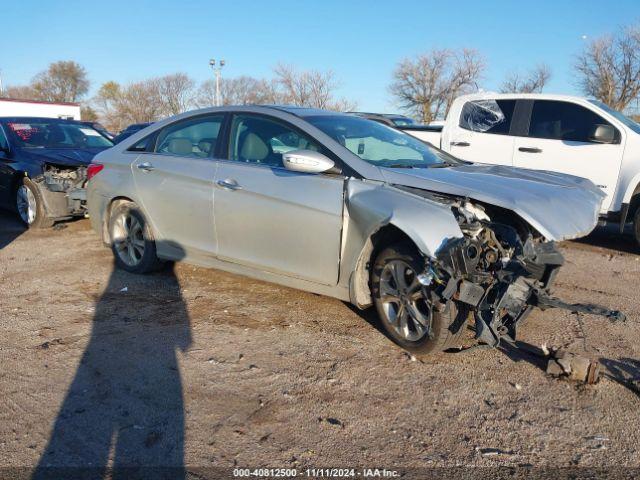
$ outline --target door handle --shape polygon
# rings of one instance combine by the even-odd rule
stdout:
[[[237,182],[236,180],[230,179],[226,179],[224,180],[220,180],[216,181],[216,184],[220,187],[229,190],[240,190],[241,188]]]
[[[138,170],[139,169],[148,172],[154,170],[154,166],[150,163],[148,162],[144,162],[137,165]]]
[[[466,147],[470,146],[470,143],[465,141],[452,141],[451,143],[450,141],[450,146],[462,147]]]
[[[518,151],[529,153],[542,153],[542,149],[535,147],[519,147]]]

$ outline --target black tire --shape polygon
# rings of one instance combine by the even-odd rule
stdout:
[[[392,268],[392,265],[397,265],[399,261],[412,269],[416,275],[424,271],[424,261],[414,246],[406,243],[399,243],[383,249],[377,256],[371,274],[371,291],[380,322],[387,334],[393,341],[406,350],[421,355],[444,350],[456,345],[468,320],[469,312],[466,308],[456,308],[455,302],[449,302],[444,311],[437,311],[431,308],[429,313],[431,317],[431,339],[427,333],[417,340],[409,340],[400,334],[388,319],[389,302],[383,302],[381,284],[382,278],[385,274],[385,267]],[[421,296],[423,307],[430,308],[431,304]],[[417,326],[415,320],[412,325]]]
[[[633,230],[635,239],[637,244],[640,246],[640,206],[637,207],[634,215],[633,224]]]
[[[38,186],[32,182],[29,178],[25,177],[18,181],[14,193],[14,206],[20,220],[29,228],[46,228],[51,227],[54,223],[54,219],[47,216],[46,207]],[[21,212],[22,208],[20,197],[25,188],[32,197],[35,204],[32,212],[36,214],[32,219],[27,212]]]
[[[163,264],[157,257],[155,241],[150,226],[140,208],[134,202],[120,202],[111,209],[108,225],[108,229],[112,252],[114,256],[117,267],[131,273],[142,274],[153,272],[161,268]],[[141,237],[127,240],[124,236],[129,237],[125,231],[127,219],[131,219],[129,225],[139,222],[140,228],[139,233]],[[135,231],[139,232],[136,226]],[[128,254],[133,251],[132,255]]]

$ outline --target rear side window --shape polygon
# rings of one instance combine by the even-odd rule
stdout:
[[[462,109],[459,126],[464,129],[476,132],[507,135],[510,130],[516,100],[488,100],[478,100],[465,103]]]
[[[610,125],[610,123],[594,112],[582,106],[573,103],[547,100],[538,100],[533,103],[528,137],[583,142],[591,142],[589,138],[597,125]]]
[[[203,116],[179,121],[166,127],[160,131],[157,138],[155,151],[156,153],[198,158],[206,158],[211,156],[215,150],[216,144],[224,117],[223,113],[219,115]]]

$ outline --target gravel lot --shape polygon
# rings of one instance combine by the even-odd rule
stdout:
[[[358,312],[344,302],[181,263],[172,270],[143,278],[113,270],[111,252],[103,247],[86,220],[67,223],[62,229],[24,232],[10,215],[0,212],[0,467],[33,467],[37,465],[93,466],[142,464],[196,467],[403,467],[524,465],[545,466],[640,466],[640,397],[629,387],[605,378],[595,386],[582,386],[548,377],[535,358],[508,349],[437,355],[424,361],[413,359],[389,341],[376,327],[373,312]],[[599,317],[583,317],[582,326],[576,316],[559,310],[534,313],[520,332],[521,341],[563,347],[599,359],[616,378],[640,378],[640,255],[630,238],[621,238],[602,228],[585,241],[562,244],[567,260],[554,293],[570,301],[591,301],[623,310],[628,316],[627,324],[613,324]]]

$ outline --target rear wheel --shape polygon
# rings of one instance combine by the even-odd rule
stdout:
[[[134,202],[122,202],[112,208],[109,223],[109,232],[112,250],[118,267],[130,272],[142,274],[157,270],[162,264],[156,255],[156,246],[149,225],[139,207]]]
[[[53,225],[54,220],[47,217],[45,206],[42,196],[37,186],[29,179],[25,177],[19,181],[15,193],[15,207],[21,221],[30,228],[46,228]]]
[[[455,345],[467,321],[468,313],[466,309],[457,309],[451,301],[442,312],[433,307],[428,291],[418,282],[418,276],[424,269],[424,262],[416,248],[409,244],[401,243],[384,249],[376,258],[371,276],[371,284],[374,302],[382,325],[387,333],[398,345],[409,351],[422,354],[443,350]]]

